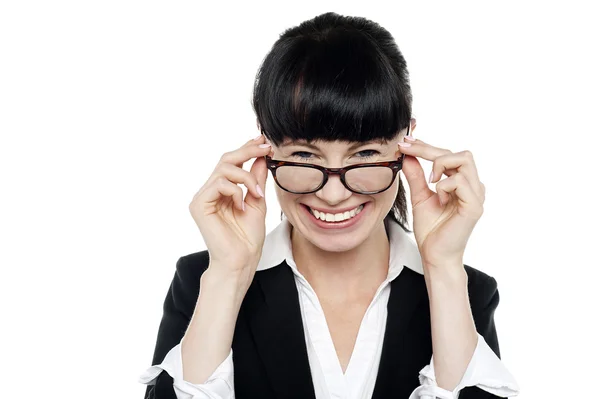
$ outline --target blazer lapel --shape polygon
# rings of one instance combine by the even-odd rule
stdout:
[[[407,341],[406,333],[409,324],[415,315],[415,310],[421,301],[427,299],[427,291],[423,275],[416,272],[404,266],[400,274],[391,283],[391,291],[388,303],[388,313],[380,363],[372,399],[388,399],[392,393],[395,397],[408,397],[412,390],[411,385],[415,379],[418,386],[418,375],[411,375],[414,373],[406,372],[412,368],[408,366],[415,362],[408,350],[412,343]],[[404,386],[409,394],[404,394],[398,390]]]
[[[308,357],[297,289],[293,273],[285,261],[278,266],[265,270],[257,272],[255,276],[264,296],[264,301],[255,308],[249,321],[250,327],[273,388],[279,398],[316,399]]]

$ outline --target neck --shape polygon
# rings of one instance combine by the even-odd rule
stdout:
[[[382,222],[365,241],[356,247],[344,252],[327,252],[316,246],[300,234],[292,227],[291,235],[292,249],[294,259],[299,272],[306,278],[317,294],[324,293],[328,295],[338,295],[342,298],[352,297],[365,294],[373,296],[374,292],[387,277],[389,266],[389,241],[384,221]]]

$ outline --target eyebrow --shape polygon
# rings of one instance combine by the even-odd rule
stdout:
[[[294,145],[307,147],[320,152],[320,148],[314,144],[298,140],[291,140],[283,144],[283,146],[292,146]],[[349,147],[349,151],[359,147],[372,144],[376,144],[385,145],[386,141],[385,139],[373,139],[368,141],[362,142],[358,142],[353,144]]]

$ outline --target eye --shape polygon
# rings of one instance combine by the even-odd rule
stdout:
[[[356,153],[357,156],[362,159],[367,159],[379,154],[380,154],[379,151],[375,150],[363,150]],[[291,154],[291,156],[302,160],[308,160],[313,154],[309,152],[302,151],[298,151]],[[365,155],[358,155],[360,154],[367,154]]]
[[[366,155],[360,156],[359,154],[359,158],[364,158],[362,159],[370,158],[378,154],[379,154],[379,152],[375,150],[363,150],[358,152],[355,154],[367,153],[371,155]]]
[[[298,151],[291,154],[292,157],[298,158],[301,160],[305,160],[309,159],[309,158],[312,154],[313,153],[302,151]],[[308,157],[305,157],[297,154],[308,154]]]

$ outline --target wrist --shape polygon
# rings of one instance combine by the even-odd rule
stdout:
[[[254,274],[250,269],[232,270],[228,270],[224,268],[210,265],[208,269],[202,274],[200,281],[201,292],[203,290],[217,293],[221,296],[227,296],[241,303],[252,281]]]
[[[424,276],[427,284],[430,285],[443,286],[451,288],[452,287],[462,288],[467,286],[468,280],[468,276],[463,264],[462,263],[454,264],[431,266],[433,265],[423,264],[424,270]]]

